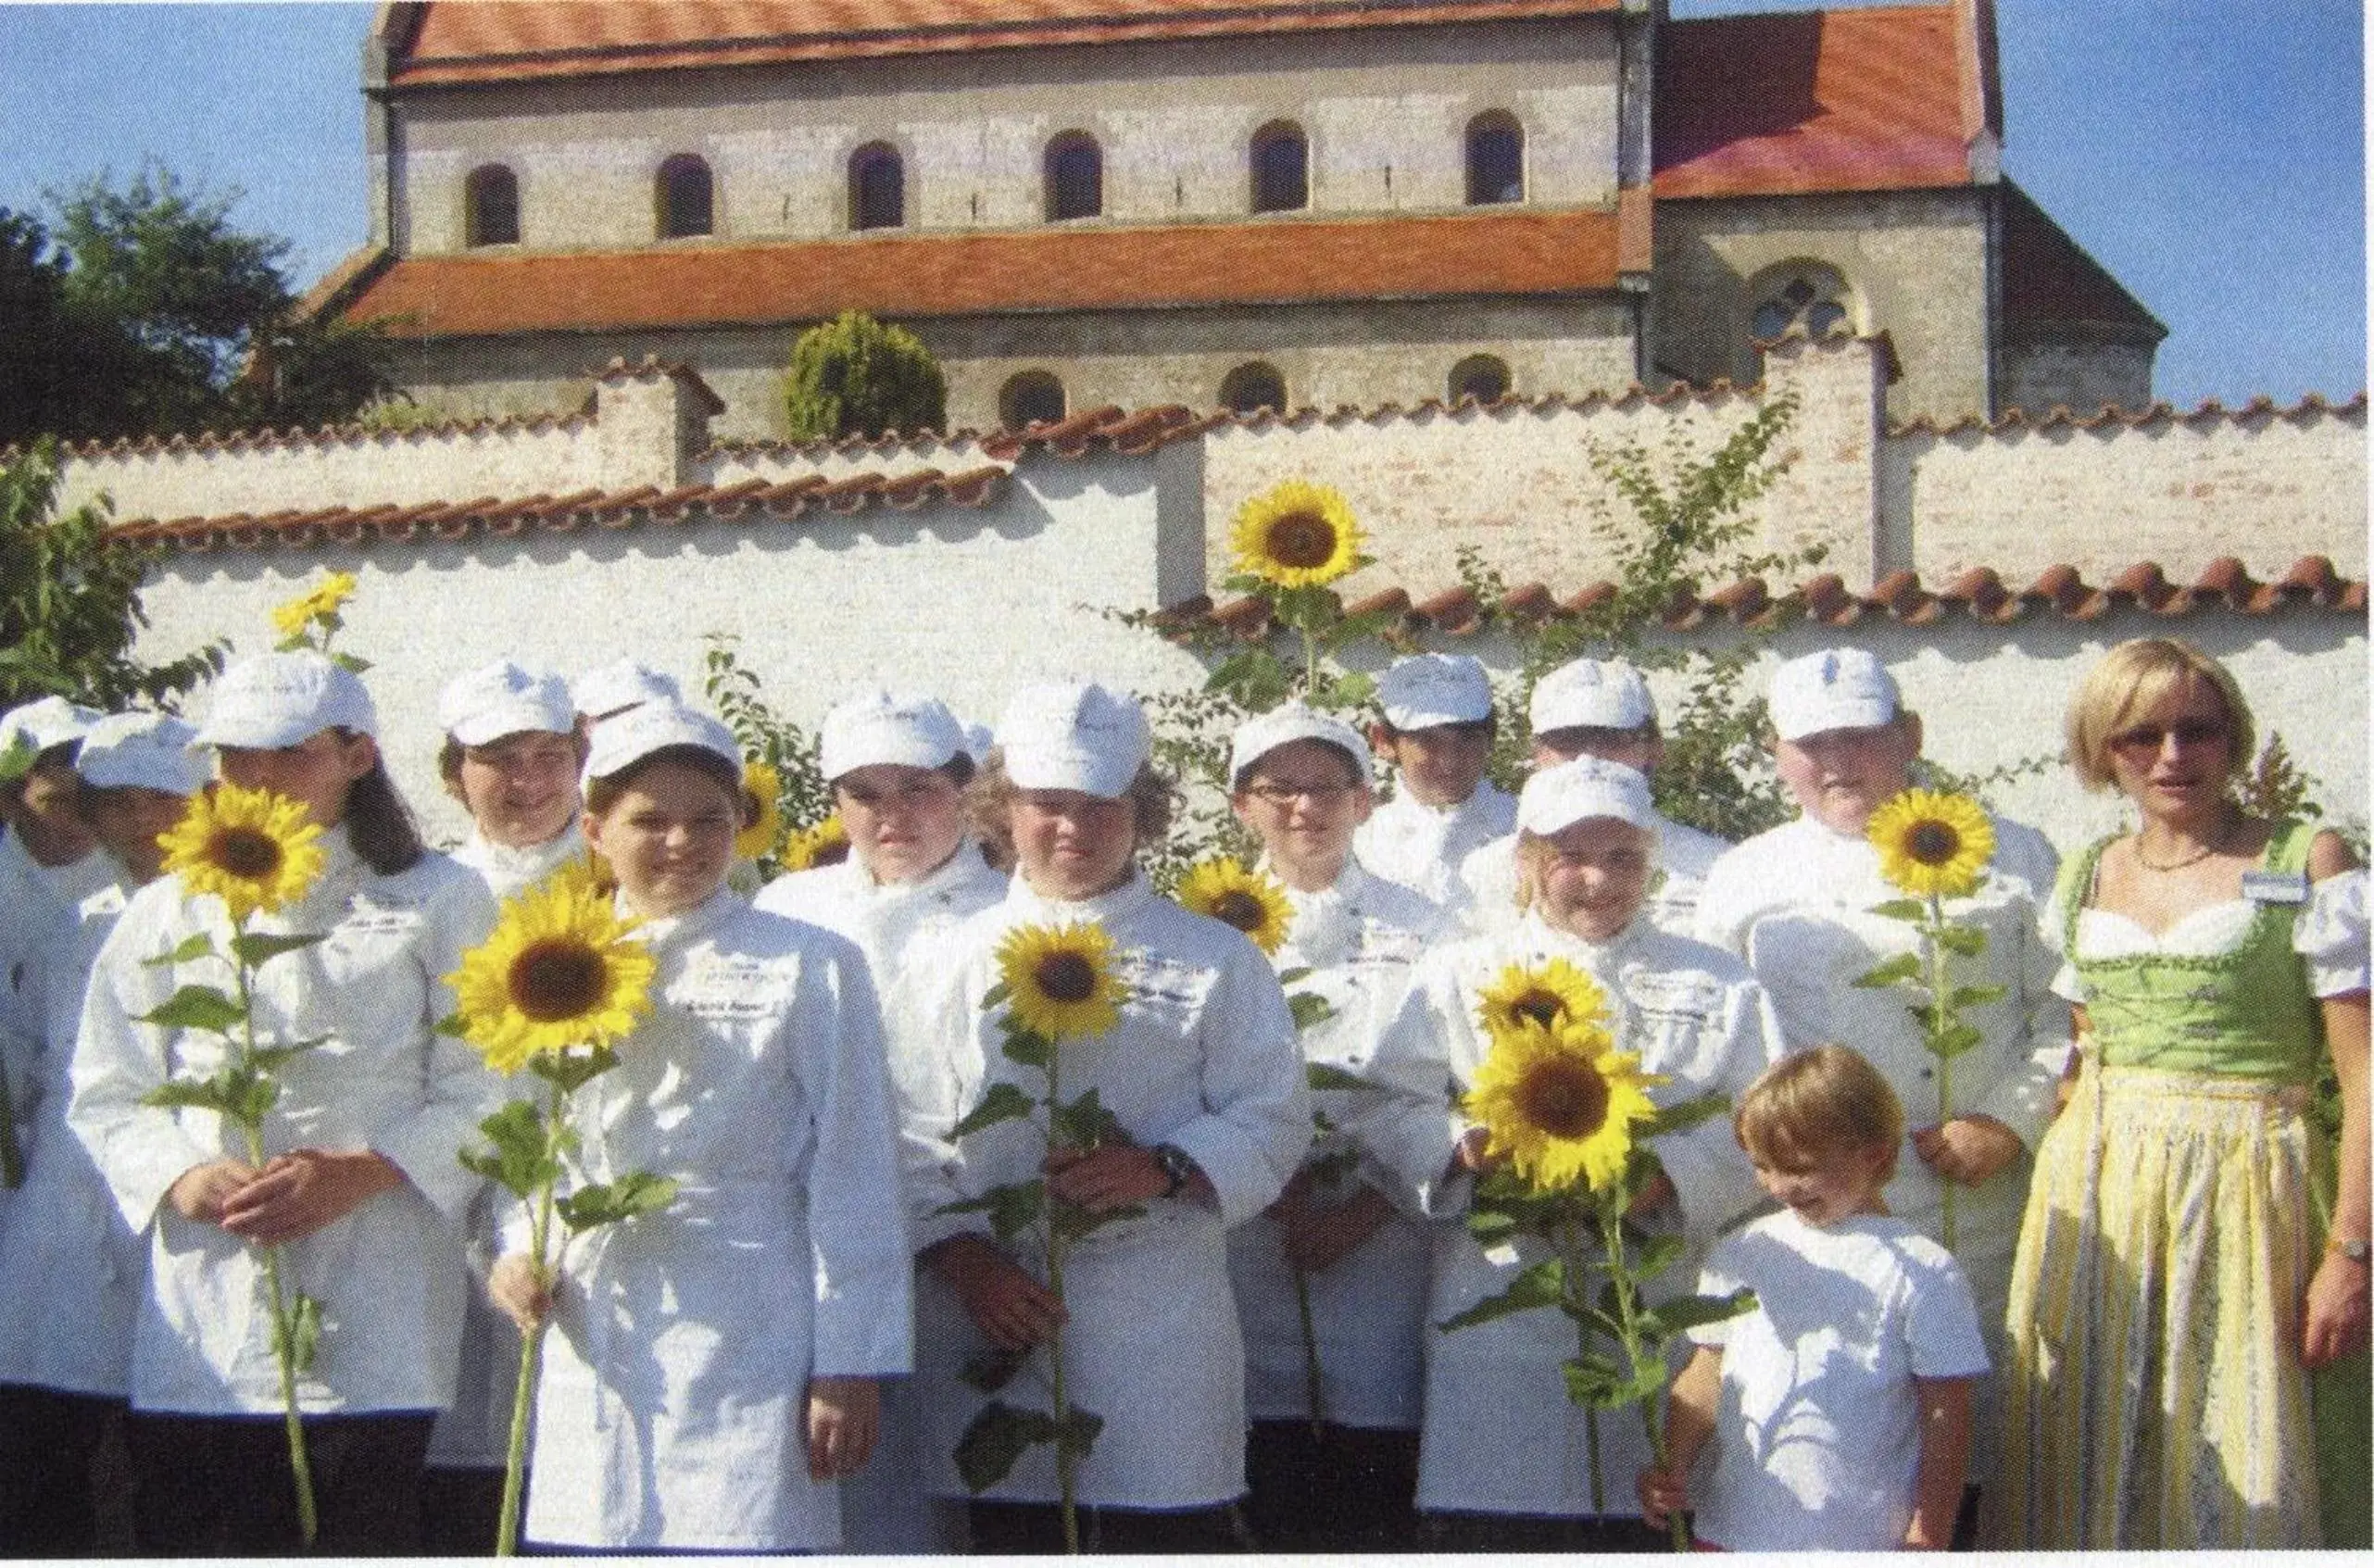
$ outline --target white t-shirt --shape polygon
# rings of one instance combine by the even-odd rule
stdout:
[[[1751,1223],[1716,1245],[1701,1276],[1700,1293],[1723,1297],[1744,1286],[1758,1293],[1756,1310],[1690,1332],[1693,1342],[1723,1350],[1721,1398],[1712,1441],[1715,1466],[1697,1508],[1697,1535],[1728,1550],[1879,1550],[1900,1547],[1911,1518],[1920,1447],[1915,1378],[1981,1377],[1990,1367],[1968,1286],[1953,1257],[1911,1226],[1886,1215],[1856,1215],[1821,1228],[1786,1210]]]

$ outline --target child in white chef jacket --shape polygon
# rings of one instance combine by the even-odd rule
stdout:
[[[1422,1214],[1397,1210],[1388,1196],[1398,1185],[1370,1165],[1347,1130],[1378,1092],[1355,1085],[1313,1089],[1327,1128],[1276,1204],[1228,1234],[1230,1269],[1247,1349],[1249,1523],[1261,1548],[1275,1551],[1399,1550],[1413,1548],[1431,1235]],[[1292,918],[1271,960],[1299,993],[1325,1001],[1328,1012],[1300,1034],[1306,1060],[1340,1071],[1366,1053],[1400,1001],[1411,966],[1443,925],[1441,911],[1416,893],[1368,872],[1351,851],[1352,834],[1372,810],[1370,755],[1359,732],[1343,721],[1290,702],[1240,725],[1232,743],[1232,810],[1262,841],[1262,867],[1282,884]]]
[[[133,1323],[145,1273],[145,1242],[125,1223],[87,1151],[66,1124],[69,1071],[90,967],[134,888],[157,879],[165,854],[157,836],[173,826],[207,776],[191,725],[159,713],[127,713],[101,718],[86,733],[72,764],[81,783],[75,808],[121,873],[81,901],[76,925],[55,938],[30,975],[29,1015],[45,1021],[32,1073],[12,1084],[24,1122],[24,1175],[0,1241],[0,1557],[84,1557],[100,1552],[96,1460],[111,1432],[119,1431],[130,1388]]]
[[[1698,1350],[1675,1383],[1666,1416],[1667,1465],[1640,1475],[1643,1512],[1654,1523],[1697,1500],[1696,1531],[1702,1544],[1729,1551],[1945,1549],[1952,1542],[1970,1448],[1972,1384],[1989,1370],[1969,1287],[1952,1256],[1910,1224],[1889,1216],[1881,1193],[1896,1164],[1904,1114],[1884,1077],[1855,1051],[1828,1044],[1783,1059],[1752,1085],[1737,1110],[1734,1126],[1765,1191],[1783,1207],[1717,1243],[1700,1279],[1701,1292],[1723,1297],[1746,1286],[1758,1301],[1749,1313],[1689,1331]],[[1717,1448],[1713,1474],[1701,1488],[1688,1484],[1693,1461],[1711,1437]]]
[[[871,691],[847,698],[827,713],[819,732],[819,762],[850,843],[848,859],[781,876],[758,893],[754,907],[824,927],[854,942],[863,955],[886,1010],[895,1010],[914,988],[906,969],[911,956],[1004,896],[1008,879],[988,865],[967,828],[963,789],[975,772],[963,729],[945,705],[927,696]],[[844,1549],[856,1553],[917,1553],[963,1550],[967,1530],[962,1508],[928,1495],[923,1484],[921,1414],[911,1381],[894,1377],[883,1385],[883,1424],[875,1459],[844,1488]],[[889,1063],[895,1086],[901,1063]]]
[[[559,675],[502,659],[458,675],[439,695],[439,718],[446,735],[436,761],[445,789],[471,817],[471,835],[452,852],[453,860],[478,875],[497,898],[512,897],[584,855],[579,776],[587,750],[568,685]],[[519,1336],[479,1290],[472,1290],[465,1314],[455,1403],[439,1416],[431,1441],[422,1500],[423,1549],[432,1555],[483,1553],[496,1533],[520,1347]],[[468,1240],[472,1269],[483,1274],[491,1259],[493,1216],[502,1189],[489,1185],[472,1206]]]
[[[724,882],[747,810],[735,737],[713,717],[656,700],[608,720],[595,732],[585,774],[584,835],[617,875],[620,912],[636,917],[656,961],[651,1012],[617,1048],[619,1064],[572,1098],[580,1148],[570,1156],[570,1183],[647,1170],[679,1184],[669,1208],[607,1229],[570,1257],[557,1289],[547,1289],[524,1251],[507,1252],[489,1280],[497,1303],[525,1326],[548,1311],[523,1535],[534,1543],[609,1550],[830,1550],[841,1540],[837,1484],[868,1461],[878,1423],[875,1378],[909,1368],[911,1257],[899,1198],[892,1107],[873,990],[857,950],[829,932],[753,909]],[[507,1246],[526,1241],[521,1214],[506,1223]]]
[[[1354,848],[1365,868],[1448,909],[1458,900],[1460,866],[1468,855],[1487,842],[1514,831],[1515,799],[1484,777],[1498,723],[1492,693],[1483,665],[1472,657],[1429,653],[1400,659],[1378,678],[1376,695],[1381,719],[1369,727],[1375,752],[1397,770],[1395,795],[1377,808],[1355,834]]]

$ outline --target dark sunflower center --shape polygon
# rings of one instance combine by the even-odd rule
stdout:
[[[1925,820],[1915,823],[1903,840],[1906,852],[1916,861],[1927,866],[1941,866],[1952,860],[1961,849],[1961,835],[1951,826],[1941,821]]]
[[[259,881],[271,875],[282,864],[283,850],[279,841],[268,833],[249,827],[225,827],[216,834],[210,847],[210,860],[223,872],[244,880]]]
[[[1610,1096],[1605,1079],[1589,1064],[1573,1060],[1558,1060],[1539,1065],[1526,1078],[1516,1098],[1527,1123],[1561,1139],[1581,1139],[1597,1132],[1604,1121]]]
[[[536,943],[524,949],[512,962],[509,973],[509,991],[515,1006],[530,1018],[542,1023],[578,1018],[593,1010],[604,996],[607,971],[602,956],[582,942],[561,939]]]
[[[1521,994],[1509,1004],[1509,1013],[1518,1020],[1534,1022],[1545,1026],[1554,1024],[1564,1013],[1564,1003],[1554,993],[1539,989],[1533,989]]]
[[[1223,894],[1215,901],[1212,909],[1213,916],[1242,932],[1250,933],[1261,929],[1267,918],[1267,909],[1258,897],[1239,890],[1233,890]]]
[[[1325,565],[1333,558],[1337,546],[1336,529],[1323,517],[1313,513],[1302,512],[1287,515],[1273,523],[1267,535],[1270,555],[1284,566],[1299,570],[1313,570]]]
[[[1087,1001],[1094,993],[1097,976],[1095,966],[1082,954],[1065,951],[1049,954],[1041,959],[1036,968],[1034,977],[1039,990],[1051,1000],[1063,1004],[1076,1004]]]

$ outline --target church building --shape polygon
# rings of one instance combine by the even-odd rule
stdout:
[[[372,169],[371,240],[316,291],[316,308],[385,323],[399,344],[398,378],[429,409],[463,417],[554,410],[583,395],[589,373],[616,356],[693,364],[723,401],[719,438],[779,434],[782,372],[799,330],[850,307],[914,330],[948,372],[949,426],[1013,428],[1105,405],[1220,409],[1377,408],[1757,378],[1760,342],[1796,329],[1888,336],[1900,370],[1883,412],[1898,422],[2148,405],[2160,323],[2002,171],[2002,106],[1991,0],[1674,19],[1653,0],[609,0],[384,3],[363,68]]]

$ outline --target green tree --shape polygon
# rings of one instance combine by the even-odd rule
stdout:
[[[131,652],[145,619],[138,595],[148,563],[144,553],[107,540],[105,509],[91,504],[54,518],[57,471],[54,444],[44,439],[0,470],[0,710],[45,695],[61,695],[111,709],[137,698],[164,703],[220,668],[223,651],[218,644],[162,666],[143,666]]]
[[[285,268],[289,241],[237,230],[230,217],[238,196],[187,187],[168,171],[151,166],[119,189],[101,177],[50,200],[58,209],[52,228],[23,214],[0,213],[0,338],[10,371],[30,370],[0,400],[0,441],[20,441],[37,433],[76,438],[168,433],[239,426],[310,424],[340,420],[391,390],[384,338],[375,326],[306,320]]]
[[[794,345],[786,379],[786,411],[790,434],[801,440],[940,430],[945,422],[946,382],[929,350],[907,329],[880,322],[863,312],[851,310],[805,332]]]

